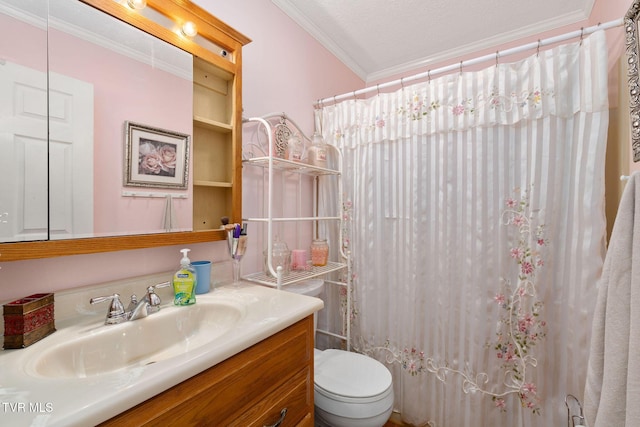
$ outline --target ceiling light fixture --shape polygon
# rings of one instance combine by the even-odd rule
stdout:
[[[148,1],[144,0],[127,0],[127,5],[131,8],[135,10],[140,10],[145,8]]]
[[[193,37],[198,34],[197,33],[197,29],[196,25],[192,22],[191,21],[187,21],[182,25],[181,29],[181,33],[186,36],[189,37]]]

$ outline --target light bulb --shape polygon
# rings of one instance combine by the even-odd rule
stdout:
[[[191,21],[187,21],[182,25],[181,30],[182,34],[188,37],[194,37],[197,33],[197,29],[196,25],[192,22]]]
[[[146,7],[147,1],[145,0],[127,0],[127,3],[129,7],[136,10],[140,10]]]

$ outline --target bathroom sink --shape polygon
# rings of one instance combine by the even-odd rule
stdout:
[[[116,325],[93,327],[87,331],[79,331],[76,338],[53,346],[43,351],[32,360],[29,369],[33,375],[52,378],[81,378],[104,374],[119,370],[148,365],[178,356],[217,339],[231,329],[245,314],[242,306],[236,306],[228,302],[203,302],[192,306],[184,307],[169,306],[145,318]]]
[[[88,301],[96,295],[108,295],[117,292],[127,296],[146,288],[149,283],[160,283],[166,280],[166,274],[160,273],[130,280],[131,284],[117,282],[112,285],[56,294],[56,332],[26,348],[0,351],[0,417],[2,425],[25,425],[55,427],[79,427],[98,424],[131,408],[245,350],[322,308],[322,300],[249,283],[218,287],[212,292],[198,296],[195,306],[179,307],[172,305],[172,289],[160,289],[163,304],[159,312],[137,320],[114,325],[104,325],[106,307],[91,305]]]

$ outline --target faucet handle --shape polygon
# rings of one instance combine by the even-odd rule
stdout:
[[[170,286],[172,282],[168,281],[167,282],[163,282],[156,285],[149,286],[147,289],[147,293],[146,298],[147,298],[151,312],[157,312],[160,308],[161,300],[159,296],[155,292],[155,288],[162,288]]]
[[[147,292],[146,297],[148,301],[148,303],[150,307],[148,308],[152,308],[152,311],[156,311],[159,307],[161,303],[161,299],[160,298],[155,292],[154,286],[150,286],[147,288]]]
[[[115,293],[110,296],[102,296],[89,299],[91,304],[95,304],[107,301],[110,301],[109,307],[107,313],[105,320],[105,324],[116,324],[121,323],[127,320],[126,312],[120,298],[119,294]]]
[[[152,287],[156,289],[167,287],[169,287],[172,283],[171,281],[168,281],[164,282],[157,284],[153,286]]]
[[[135,309],[138,303],[138,300],[136,294],[132,294],[130,298],[130,302],[126,310],[126,312],[130,313],[131,312]]]

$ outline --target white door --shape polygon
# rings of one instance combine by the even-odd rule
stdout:
[[[47,94],[47,73],[7,62],[0,66],[0,175],[0,243],[49,239],[51,226],[51,238],[80,236],[92,233],[93,212],[93,87],[85,82],[51,75],[51,92]],[[52,165],[50,177],[48,173],[48,157]]]
[[[49,72],[49,157],[50,161],[49,172],[49,210],[50,214],[49,231],[51,240],[93,236],[93,160],[94,127],[93,118],[93,85],[76,79]]]
[[[0,241],[9,242],[48,239],[47,149],[47,96],[46,73],[6,62],[0,66],[0,135],[0,199],[0,211],[3,215],[0,225]]]

